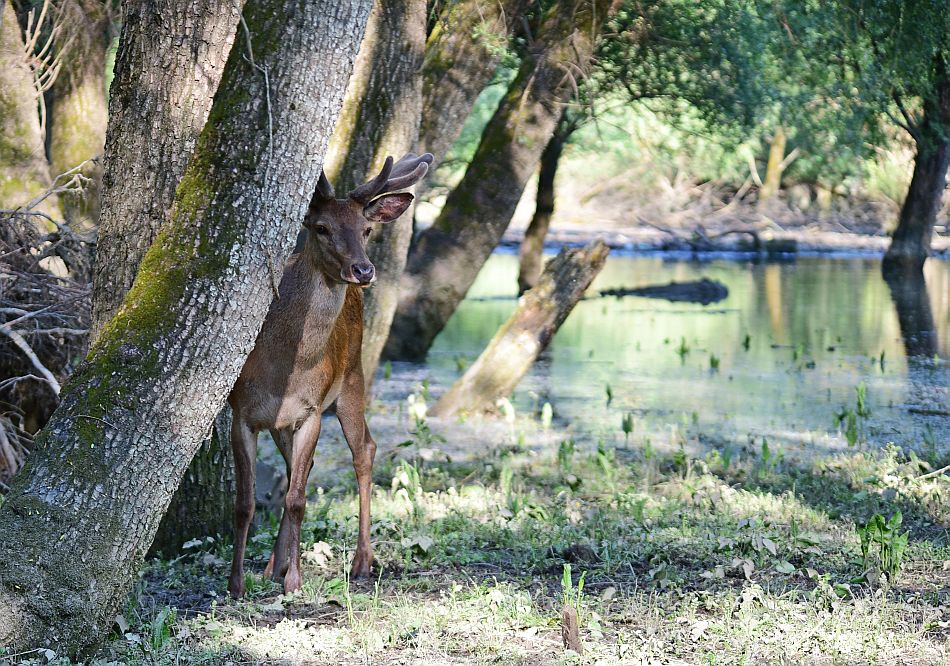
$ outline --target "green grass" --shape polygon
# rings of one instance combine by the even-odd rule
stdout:
[[[271,520],[250,543],[249,597],[235,604],[224,593],[230,548],[216,542],[200,542],[177,560],[150,562],[138,591],[103,657],[124,663],[195,664],[254,663],[495,663],[500,664],[651,663],[726,664],[946,664],[950,616],[950,540],[945,526],[950,519],[950,484],[945,476],[921,478],[932,466],[891,448],[874,454],[851,452],[796,467],[763,442],[761,452],[739,458],[738,448],[693,459],[680,452],[666,459],[631,447],[567,440],[546,452],[497,452],[467,463],[438,464],[398,460],[377,465],[373,532],[379,577],[368,581],[348,581],[346,563],[356,540],[355,484],[346,478],[339,487],[314,492],[303,530],[305,588],[287,599],[275,584],[260,578],[277,525]],[[894,577],[865,576],[858,526],[900,510],[909,541]],[[566,593],[574,589],[585,654],[566,653],[560,642],[560,616]]]

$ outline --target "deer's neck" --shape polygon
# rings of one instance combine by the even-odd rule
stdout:
[[[342,310],[346,295],[346,285],[333,281],[321,270],[305,257],[299,255],[291,258],[280,284],[279,297],[272,305],[265,327],[274,338],[271,342],[279,346],[281,355],[294,348],[294,366],[305,366],[316,363],[324,354],[335,323]]]

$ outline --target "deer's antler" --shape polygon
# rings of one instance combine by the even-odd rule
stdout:
[[[388,157],[380,173],[373,179],[351,191],[348,196],[352,200],[365,205],[378,195],[406,188],[414,184],[423,178],[434,158],[431,153],[425,153],[417,157],[414,153],[408,153],[393,165],[393,157]]]

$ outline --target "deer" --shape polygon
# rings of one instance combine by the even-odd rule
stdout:
[[[378,175],[338,199],[325,174],[321,173],[303,222],[307,232],[302,250],[289,259],[257,339],[228,398],[233,414],[231,435],[236,481],[234,550],[228,590],[235,599],[245,593],[244,559],[249,530],[255,509],[255,478],[258,432],[269,430],[286,464],[288,481],[278,535],[263,575],[282,581],[285,594],[301,588],[300,555],[300,531],[306,507],[306,486],[320,432],[322,415],[333,404],[351,453],[358,487],[359,505],[357,547],[351,567],[352,577],[369,576],[374,557],[370,539],[370,497],[376,444],[365,421],[364,380],[361,358],[363,326],[363,290],[376,282],[376,272],[366,253],[367,242],[376,224],[392,222],[405,212],[413,200],[413,195],[403,191],[423,178],[434,158],[429,152],[419,156],[409,153],[394,164],[389,156]]]

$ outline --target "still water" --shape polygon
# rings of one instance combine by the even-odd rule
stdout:
[[[638,435],[659,438],[682,425],[715,440],[742,443],[767,437],[771,443],[816,453],[847,445],[834,419],[839,409],[856,407],[858,386],[865,386],[870,416],[861,420],[861,439],[871,446],[892,442],[917,449],[950,447],[950,366],[950,263],[930,260],[925,268],[926,288],[917,286],[896,302],[881,275],[877,258],[802,257],[790,262],[756,263],[726,259],[704,261],[658,256],[613,256],[547,350],[516,391],[512,401],[520,411],[533,411],[546,401],[553,405],[558,424],[597,435],[618,434],[623,413],[634,413]],[[468,296],[435,343],[425,367],[395,363],[392,387],[408,385],[405,380],[427,378],[436,397],[474,360],[515,307],[517,257],[495,253],[484,268]],[[707,306],[636,297],[598,297],[597,290],[703,279],[719,280],[730,289],[727,299]],[[608,405],[607,386],[614,397]]]

